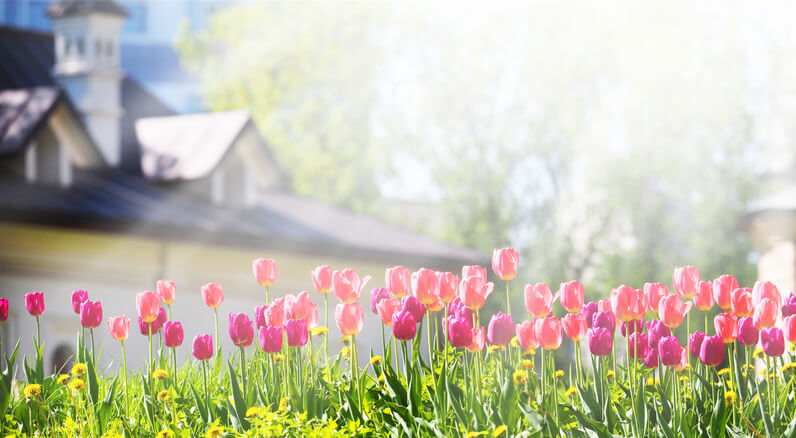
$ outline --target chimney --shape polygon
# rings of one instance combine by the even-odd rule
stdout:
[[[55,54],[54,77],[80,112],[87,128],[108,166],[115,167],[120,164],[121,148],[120,124],[123,111],[121,104],[121,84],[123,73],[120,67],[120,34],[127,14],[123,8],[111,0],[63,0],[49,5],[47,12],[52,21],[55,40]]]

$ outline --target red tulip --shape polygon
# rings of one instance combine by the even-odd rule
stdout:
[[[156,294],[150,291],[144,291],[146,292],[139,293],[136,298],[136,304],[138,315],[146,324],[154,321],[158,318],[160,309],[160,301]]]
[[[472,342],[467,348],[468,352],[475,353],[482,351],[486,344],[486,331],[484,327],[474,327],[472,330]]]
[[[645,296],[646,294],[648,305],[648,310],[657,313],[659,308],[659,301],[670,293],[667,286],[661,283],[645,283],[643,289]]]
[[[438,281],[436,272],[432,270],[424,268],[421,269],[413,273],[411,277],[411,282],[414,295],[422,305],[429,305],[433,303],[437,297],[437,293]]]
[[[459,282],[459,278],[451,272],[437,272],[438,284],[437,289],[440,300],[444,303],[448,303],[455,299],[458,290]]]
[[[395,266],[395,267],[385,269],[385,284],[387,289],[397,298],[401,298],[409,292],[410,286],[410,273],[408,269],[402,266]]]
[[[796,344],[796,315],[791,315],[784,318],[783,323],[783,328],[784,336],[790,344]]]
[[[98,301],[93,301],[87,300],[81,305],[80,312],[80,322],[83,327],[91,329],[98,327],[101,323],[102,319],[102,304]]]
[[[254,275],[257,282],[264,287],[269,287],[276,281],[277,273],[276,262],[272,259],[264,259],[260,258],[253,261],[252,266]]]
[[[779,316],[780,307],[770,298],[763,298],[758,304],[755,309],[754,318],[753,317],[755,327],[759,330],[763,328],[769,328],[774,326]]]
[[[494,286],[493,282],[486,282],[481,276],[469,276],[462,279],[459,288],[459,296],[466,307],[473,310],[478,310],[483,306],[487,297],[492,293]]]
[[[682,297],[686,299],[692,298],[697,292],[698,283],[700,279],[700,275],[698,270],[692,266],[681,267],[677,266],[674,271],[673,278],[674,287],[677,293]]]
[[[176,286],[175,282],[166,280],[159,280],[156,285],[157,295],[162,303],[168,305],[173,303],[176,299]]]
[[[73,310],[76,314],[80,314],[80,307],[84,302],[88,300],[88,293],[84,290],[74,290],[71,295],[71,302]]]
[[[583,285],[577,281],[573,280],[565,283],[561,283],[557,295],[563,307],[570,313],[576,313],[580,311],[584,304],[585,294]]]
[[[565,315],[562,321],[563,328],[568,338],[575,342],[578,342],[586,336],[588,329],[588,324],[583,313],[570,313]]]
[[[259,334],[258,341],[261,349],[267,353],[277,353],[282,350],[283,342],[283,330],[281,326],[279,327],[261,327],[259,330]]]
[[[682,323],[685,316],[690,309],[692,304],[691,302],[683,303],[679,296],[674,294],[664,297],[659,304],[659,318],[667,327],[674,328],[679,327]]]
[[[552,312],[553,296],[548,286],[544,283],[538,283],[534,285],[526,284],[524,290],[524,298],[526,310],[536,318],[546,318]]]
[[[336,306],[335,313],[335,318],[339,329],[343,335],[356,335],[362,330],[364,322],[364,311],[361,305],[355,302],[350,303],[341,303]]]
[[[113,338],[119,341],[123,341],[127,339],[129,334],[129,319],[125,316],[110,317],[107,323],[109,331]]]
[[[224,295],[222,285],[219,283],[208,283],[201,287],[202,295],[206,305],[211,308],[217,308],[223,303],[224,299]]]
[[[355,270],[348,268],[341,271],[333,271],[333,290],[336,297],[343,303],[352,303],[358,300],[361,294],[362,288],[368,283],[371,278],[370,276],[365,276],[361,281],[359,276]]]
[[[697,293],[693,298],[693,303],[696,308],[702,311],[706,311],[710,309],[714,304],[712,283],[708,282],[700,281],[698,284],[698,289]]]
[[[751,289],[749,288],[737,288],[732,292],[731,299],[731,303],[732,313],[739,317],[748,317],[753,315],[754,311]]]
[[[728,313],[721,313],[714,318],[714,325],[716,334],[722,338],[725,343],[731,343],[735,341],[738,336],[738,318]]]
[[[516,334],[519,345],[525,350],[535,350],[539,344],[537,340],[533,321],[526,321],[521,324],[516,324]]]
[[[236,346],[248,347],[253,342],[254,334],[254,327],[253,323],[247,315],[243,313],[235,313],[229,312],[229,326],[228,330],[231,339]]]
[[[163,327],[163,337],[164,343],[166,347],[173,348],[179,347],[183,343],[184,337],[184,333],[182,325],[180,322],[172,321],[167,321]]]
[[[192,346],[192,352],[194,357],[198,360],[202,361],[210,359],[213,355],[214,352],[213,347],[213,340],[212,335],[207,334],[203,335],[197,335],[194,339]]]
[[[562,324],[556,317],[552,315],[542,319],[536,319],[534,322],[534,326],[537,340],[540,346],[545,350],[553,350],[558,349],[562,341],[563,333]]]
[[[27,310],[31,316],[39,316],[44,313],[45,308],[43,294],[37,291],[25,295],[25,302]]]
[[[380,318],[384,324],[388,326],[392,326],[392,318],[395,313],[401,309],[401,300],[388,298],[380,301],[377,305],[377,312]]]
[[[714,280],[712,284],[714,302],[726,312],[729,312],[732,308],[732,293],[738,286],[737,280],[731,275],[727,275],[725,274]]]
[[[494,273],[501,279],[505,281],[509,281],[515,278],[517,272],[519,257],[517,252],[512,248],[507,248],[499,249],[495,248],[493,252],[492,259],[492,268]]]
[[[317,291],[321,294],[327,294],[331,292],[332,286],[332,278],[333,272],[330,266],[326,265],[317,266],[311,273],[314,285]]]

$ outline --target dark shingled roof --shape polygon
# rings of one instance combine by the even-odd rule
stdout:
[[[34,87],[34,88],[0,91],[0,156],[16,154],[23,146],[27,145],[29,141],[54,108],[59,98],[63,99],[63,92],[55,87]]]
[[[96,12],[104,13],[124,17],[128,15],[126,10],[121,6],[111,0],[64,0],[51,4],[47,10],[47,15],[52,18],[60,18],[72,15],[81,15]]]

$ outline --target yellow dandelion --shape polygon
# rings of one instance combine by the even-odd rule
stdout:
[[[726,375],[730,371],[729,368],[724,368],[719,371],[718,371],[717,375],[720,376]]]
[[[745,378],[747,377],[747,373],[746,372],[742,372],[742,376]]]
[[[515,385],[521,385],[526,383],[527,381],[527,373],[523,370],[518,370],[513,373],[513,378]]]
[[[70,377],[68,374],[61,374],[57,379],[57,383],[62,385],[66,385],[67,384]]]
[[[533,368],[534,364],[533,365],[533,361],[527,359],[523,359],[521,363],[522,367],[523,368],[527,370]]]
[[[768,370],[767,369],[763,369],[759,371],[759,375],[764,376],[766,376],[768,374]]]
[[[157,399],[161,402],[165,402],[169,400],[170,398],[170,394],[168,390],[161,390],[157,395]]]
[[[220,426],[213,426],[208,429],[206,434],[207,438],[216,438],[220,436],[224,433],[224,428]]]
[[[684,375],[680,376],[679,380],[681,381],[679,382],[687,382],[689,380],[687,375]]]
[[[650,377],[646,379],[646,385],[649,386],[654,386],[655,382],[653,378],[651,377]]]
[[[152,373],[152,377],[157,380],[162,380],[168,377],[168,372],[165,370],[161,369],[157,369]]]
[[[478,436],[482,434],[483,433],[473,431],[466,433],[466,438],[473,438]]]
[[[517,336],[515,336],[511,339],[510,343],[511,347],[517,348],[521,348],[520,347]]]
[[[346,358],[347,360],[350,355],[350,348],[346,346],[342,349],[340,354]]]
[[[762,348],[758,348],[754,350],[753,355],[754,358],[761,358],[764,352]]]
[[[737,394],[733,391],[727,391],[724,396],[725,402],[725,404],[729,406],[734,404],[736,402],[737,398]]]
[[[256,417],[260,415],[260,408],[258,407],[252,407],[248,408],[245,414],[246,417]]]
[[[41,394],[41,385],[39,384],[30,384],[26,386],[24,390],[24,394],[27,399],[36,398]]]
[[[557,370],[554,375],[556,379],[564,376],[565,373],[561,370]]]
[[[85,382],[81,379],[73,379],[69,384],[70,389],[75,390],[83,390],[85,387]]]
[[[280,354],[277,354],[273,356],[274,362],[278,363],[284,361],[284,355]]]
[[[607,373],[607,378],[612,380],[615,379],[615,372],[611,370],[610,369]]]
[[[286,410],[289,402],[289,398],[285,397],[283,397],[280,401],[278,409],[279,412],[282,412]]]
[[[168,429],[160,431],[157,435],[157,438],[172,438],[175,436],[174,432]]]
[[[370,363],[373,365],[377,365],[381,363],[382,361],[382,357],[378,355],[375,356],[374,356],[370,359]]]
[[[493,432],[493,437],[497,437],[503,434],[507,429],[508,428],[504,425],[499,425]]]
[[[384,374],[380,374],[378,377],[378,381],[379,383],[383,383],[385,382],[385,378]]]
[[[791,342],[788,346],[788,347],[792,352],[796,352],[796,344],[792,343]]]
[[[570,398],[577,393],[577,388],[573,387],[570,387],[565,393],[566,396]]]
[[[791,363],[786,364],[781,368],[781,372],[784,373],[786,373],[793,370],[795,367],[796,369],[796,363],[792,362],[789,362]]]
[[[528,356],[534,356],[535,354],[536,349],[534,347],[523,352],[522,355],[523,356],[527,357]]]
[[[351,338],[351,336],[350,335],[346,335],[341,338],[339,342],[346,345],[350,344]]]
[[[387,407],[382,410],[383,413],[387,415],[391,415],[391,409]]]
[[[501,352],[504,351],[504,347],[499,345],[493,345],[488,347],[487,352],[488,354],[492,354],[497,352]]]
[[[692,368],[690,364],[687,364],[685,368],[685,371],[690,371]]]
[[[323,326],[320,326],[316,327],[311,330],[311,334],[314,336],[319,336],[328,334],[329,330],[325,327]]]
[[[751,369],[754,370],[755,368],[755,366],[750,364],[751,365],[746,365],[745,363],[742,367],[743,370]]]
[[[77,376],[80,377],[86,374],[87,370],[87,368],[86,364],[82,363],[76,363],[72,368],[71,373],[73,376]]]

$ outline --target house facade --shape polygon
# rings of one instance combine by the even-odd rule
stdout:
[[[369,311],[368,293],[371,287],[382,286],[385,268],[399,264],[413,269],[421,266],[458,273],[463,265],[489,263],[488,255],[450,245],[383,222],[295,195],[289,188],[289,173],[281,167],[246,111],[179,115],[122,70],[119,38],[129,12],[110,0],[66,0],[49,5],[47,12],[52,21],[53,33],[0,26],[0,178],[0,294],[11,301],[10,319],[0,325],[5,353],[14,347],[7,340],[21,339],[21,354],[31,355],[36,321],[25,312],[23,294],[34,291],[44,292],[46,309],[40,323],[48,369],[74,354],[75,336],[81,326],[69,303],[72,290],[86,289],[91,299],[102,301],[104,317],[126,315],[133,321],[127,349],[131,365],[143,364],[147,355],[147,338],[139,333],[136,323],[135,294],[153,289],[160,278],[177,283],[177,302],[172,306],[173,318],[183,322],[186,341],[179,358],[188,358],[192,336],[213,332],[213,312],[203,304],[199,288],[207,282],[220,282],[227,298],[219,310],[222,344],[231,351],[226,329],[227,312],[247,312],[251,317],[256,306],[265,304],[265,292],[253,279],[251,261],[260,257],[277,259],[278,279],[271,291],[271,298],[307,290],[319,306],[321,325],[324,321],[323,297],[314,292],[309,271],[318,265],[328,264],[337,269],[349,267],[374,278],[360,301],[366,311],[366,327],[376,327],[379,319]],[[104,367],[118,363],[122,350],[103,325],[94,331]],[[366,348],[380,346],[379,332],[373,330],[358,337]],[[330,330],[332,352],[339,351],[338,332],[332,320]],[[333,319],[335,299],[330,297],[330,315]]]

